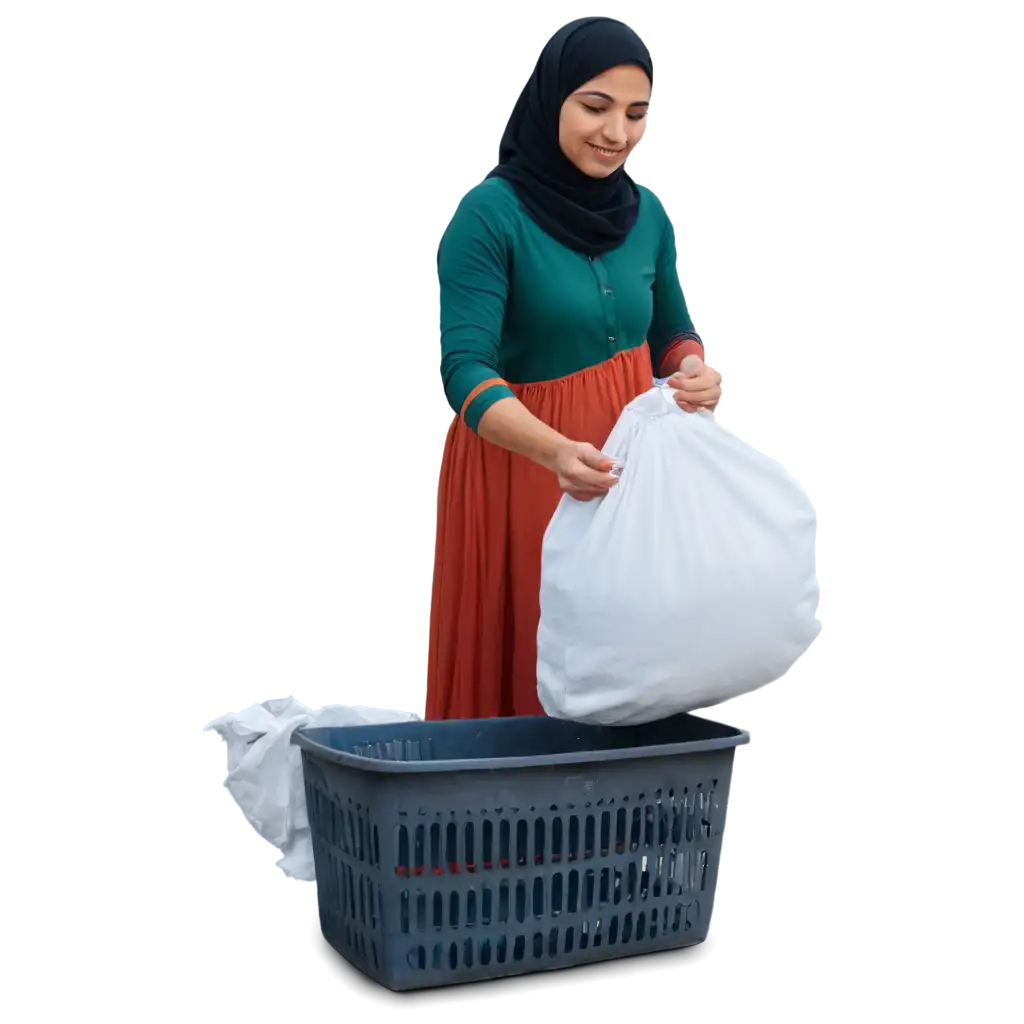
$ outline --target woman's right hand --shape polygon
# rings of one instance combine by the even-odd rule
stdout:
[[[611,473],[615,464],[613,460],[588,443],[565,441],[555,452],[550,468],[556,473],[560,487],[566,493],[579,501],[589,501],[602,496],[618,483],[618,478]]]

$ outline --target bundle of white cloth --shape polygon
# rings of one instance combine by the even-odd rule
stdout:
[[[256,704],[240,712],[227,714],[209,723],[204,729],[216,731],[227,743],[228,775],[224,784],[254,829],[269,842],[280,849],[283,855],[277,865],[287,876],[313,882],[315,875],[311,835],[306,806],[300,750],[290,742],[294,730],[303,727],[343,727],[419,720],[411,713],[355,706],[330,705],[314,711],[289,696]]]
[[[822,628],[816,617],[819,595],[815,569],[816,514],[802,487],[779,465],[725,430],[709,412],[686,413],[677,406],[671,389],[660,382],[625,408],[604,450],[621,465],[619,483],[600,499],[585,503],[564,495],[544,536],[538,638],[538,690],[542,706],[550,716],[603,725],[638,724],[716,704],[781,678],[810,646]]]

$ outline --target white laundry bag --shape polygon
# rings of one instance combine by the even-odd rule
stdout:
[[[243,711],[222,716],[204,728],[219,733],[227,741],[228,775],[224,784],[256,831],[285,854],[277,865],[290,877],[310,881],[315,879],[312,843],[306,807],[300,750],[291,743],[292,732],[299,727],[343,727],[419,720],[415,714],[356,706],[330,705],[313,711],[292,697],[256,704]]]
[[[638,724],[710,706],[755,689],[781,677],[809,647],[822,628],[816,618],[819,594],[815,573],[816,514],[801,486],[780,466],[723,429],[709,412],[686,413],[676,405],[672,389],[659,385],[627,405],[603,450],[621,464],[620,482],[603,498],[585,503],[564,495],[544,536],[538,638],[538,688],[541,705],[550,716],[603,725]]]

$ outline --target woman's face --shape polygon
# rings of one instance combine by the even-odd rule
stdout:
[[[560,148],[577,168],[589,176],[596,178],[606,177],[624,164],[628,155],[641,139],[644,133],[651,86],[645,72],[637,66],[623,65],[604,72],[582,86],[567,98],[561,110],[559,129]]]

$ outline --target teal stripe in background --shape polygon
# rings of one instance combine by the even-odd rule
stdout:
[[[1024,328],[1024,182],[754,182],[692,183],[659,183],[677,215],[681,242],[681,270],[700,328],[858,328]]]

